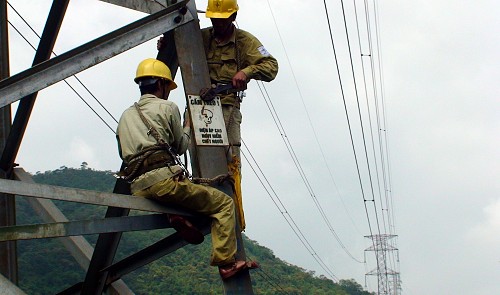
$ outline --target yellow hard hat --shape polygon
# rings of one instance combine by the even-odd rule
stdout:
[[[239,9],[237,2],[237,0],[208,0],[208,3],[206,11],[206,17],[209,18],[228,18]]]
[[[170,69],[161,61],[151,58],[149,58],[142,61],[137,67],[136,76],[134,80],[137,84],[142,85],[146,85],[155,83],[157,78],[164,79],[169,81],[168,90],[172,90],[178,87],[174,81],[173,81]]]

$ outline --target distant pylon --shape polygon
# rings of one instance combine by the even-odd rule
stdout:
[[[394,251],[399,251],[396,247],[389,245],[388,241],[397,235],[382,234],[378,235],[364,236],[373,240],[373,245],[364,251],[374,251],[376,256],[377,266],[376,268],[366,274],[366,276],[371,275],[376,275],[378,280],[378,295],[397,295],[401,294],[401,285],[399,272],[389,268],[388,263],[388,253]]]

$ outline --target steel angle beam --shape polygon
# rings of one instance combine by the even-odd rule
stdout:
[[[167,8],[121,28],[83,45],[35,66],[20,73],[0,81],[0,107],[3,107],[16,101],[23,97],[47,87],[55,83],[82,71],[134,47],[193,20],[192,14],[187,9],[182,9],[189,0],[184,0]]]
[[[122,208],[152,212],[167,213],[172,213],[187,216],[194,216],[191,213],[178,207],[171,205],[167,206],[152,200],[134,196],[100,192],[87,190],[70,188],[48,185],[32,183],[27,183],[19,181],[0,179],[0,192],[24,196],[66,201]]]
[[[77,294],[102,294],[107,276],[107,272],[101,272],[102,269],[112,264],[117,251],[122,234],[120,231],[116,233],[100,234],[95,245],[95,249],[86,274],[84,282],[81,285],[81,293]],[[122,179],[117,179],[112,193],[131,195],[130,184]],[[105,216],[105,218],[128,216],[131,209],[114,207],[108,207]],[[122,162],[120,170],[121,172],[125,167],[125,163]]]
[[[134,231],[160,229],[172,227],[164,214],[154,214],[152,215],[128,216],[90,220],[86,220],[54,223],[0,227],[0,242],[7,241],[62,237],[107,233]]]
[[[93,248],[87,240],[83,237],[70,237],[59,239],[65,247],[71,254],[82,268],[86,270],[88,267],[91,256],[92,256]],[[48,223],[59,222],[67,222],[68,220],[66,217],[52,201],[48,199],[34,198],[26,198],[28,202],[34,210],[38,216],[40,216],[44,222]],[[31,175],[22,168],[14,168],[14,175],[16,179],[28,183],[35,183]]]
[[[78,295],[82,294],[81,292],[83,284],[83,282],[79,282],[74,285],[56,294],[57,295]],[[112,294],[122,294],[120,293],[109,293]],[[134,294],[133,292],[132,294]]]
[[[136,0],[100,0],[100,1],[120,6],[145,13],[152,14],[166,8],[171,5],[176,3],[176,0],[156,0],[152,1]]]
[[[94,248],[90,244],[83,236],[73,236],[69,237],[59,238],[61,242],[84,270],[88,269]],[[27,198],[28,201],[38,215],[46,222],[65,222],[69,220],[64,215],[54,204],[51,200],[35,198]],[[110,287],[109,294],[119,294],[123,295],[130,294],[134,294],[122,280],[113,282],[113,283]],[[34,182],[30,174],[26,172],[23,168],[14,168],[14,174],[17,179],[25,182],[34,183]]]
[[[100,1],[142,12],[146,13],[151,14],[155,13],[165,8],[178,2],[177,0],[156,0],[152,1],[136,0],[100,0]],[[175,78],[178,67],[177,55],[175,47],[175,43],[173,39],[173,31],[169,31],[164,33],[163,37],[168,42],[164,42],[164,46],[158,53],[157,59],[162,61],[170,68],[171,72],[173,78]],[[195,11],[191,10],[192,15],[196,18]]]
[[[23,137],[38,93],[36,92],[21,99],[9,134],[0,160],[0,169],[10,173],[19,150],[21,143]],[[51,55],[59,32],[70,0],[54,0],[51,7],[40,41],[38,45],[32,65],[38,64],[49,59]],[[9,120],[9,127],[11,123]]]
[[[4,79],[10,75],[9,56],[9,44],[7,16],[7,1],[0,1],[0,79]],[[17,252],[17,246],[15,242],[9,242],[5,243],[0,243],[0,275],[3,274],[11,281],[17,283],[18,279]],[[10,226],[16,223],[15,197],[10,195],[0,194],[0,225],[5,226]],[[5,149],[8,135],[11,131],[11,106],[0,108],[0,151]],[[0,171],[0,178],[9,178],[6,171]]]
[[[27,295],[21,289],[9,280],[0,274],[0,294],[3,295]]]
[[[59,295],[74,294],[100,294],[100,291],[104,289],[111,284],[114,285],[123,276],[127,275],[135,270],[148,264],[189,244],[179,236],[177,232],[127,257],[120,261],[113,264],[110,263],[102,268],[96,271],[97,273],[92,275],[89,282],[87,277],[85,282],[80,282],[59,293]],[[201,232],[205,235],[210,232],[210,223],[208,219],[203,223],[196,223]],[[97,279],[104,279],[105,281],[93,282]],[[102,285],[96,287],[96,284]],[[86,283],[90,286],[85,286]]]
[[[114,233],[100,234],[96,243],[94,252],[84,280],[81,286],[81,294],[102,294],[104,289],[107,276],[107,272],[102,272],[101,270],[110,265],[111,265],[115,257],[122,234],[121,232]],[[130,212],[129,208],[108,207],[105,216],[105,218],[128,216]],[[130,186],[124,179],[117,179],[113,192],[121,194],[130,194]],[[126,163],[122,163],[120,171],[124,169]]]
[[[182,239],[177,233],[171,235],[118,262],[102,270],[108,272],[107,285],[119,279],[123,276],[141,267],[150,263],[187,245],[187,242]],[[206,222],[202,224],[197,224],[200,231],[206,236],[210,231],[210,222]]]

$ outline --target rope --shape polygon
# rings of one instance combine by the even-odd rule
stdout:
[[[232,180],[230,172],[226,174],[221,174],[212,178],[194,178],[193,176],[192,182],[196,184],[208,185],[212,185],[217,184],[215,185],[220,185],[225,181],[229,179],[230,180]]]
[[[126,174],[127,175],[123,175],[123,179],[128,181],[134,179],[139,170],[142,166],[145,160],[153,154],[158,151],[164,150],[168,151],[170,146],[157,144],[146,148],[141,151],[133,156],[133,158],[127,164],[128,167],[125,168]],[[128,172],[130,166],[133,169],[129,172]]]

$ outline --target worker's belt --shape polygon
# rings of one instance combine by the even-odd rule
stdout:
[[[234,90],[233,90],[229,89],[231,90],[220,91],[219,90],[218,95],[224,95],[235,94]]]
[[[175,161],[168,151],[157,151],[146,157],[145,159],[142,157],[133,158],[128,164],[126,168],[124,169],[124,173],[129,179],[133,179],[139,176],[155,169],[172,166],[176,165]]]
[[[202,100],[204,95],[211,97],[219,96],[222,104],[229,104],[235,106],[239,108],[242,101],[242,97],[237,94],[244,91],[238,91],[232,87],[232,81],[222,82],[211,80],[212,88],[206,89],[208,93],[202,95]]]

